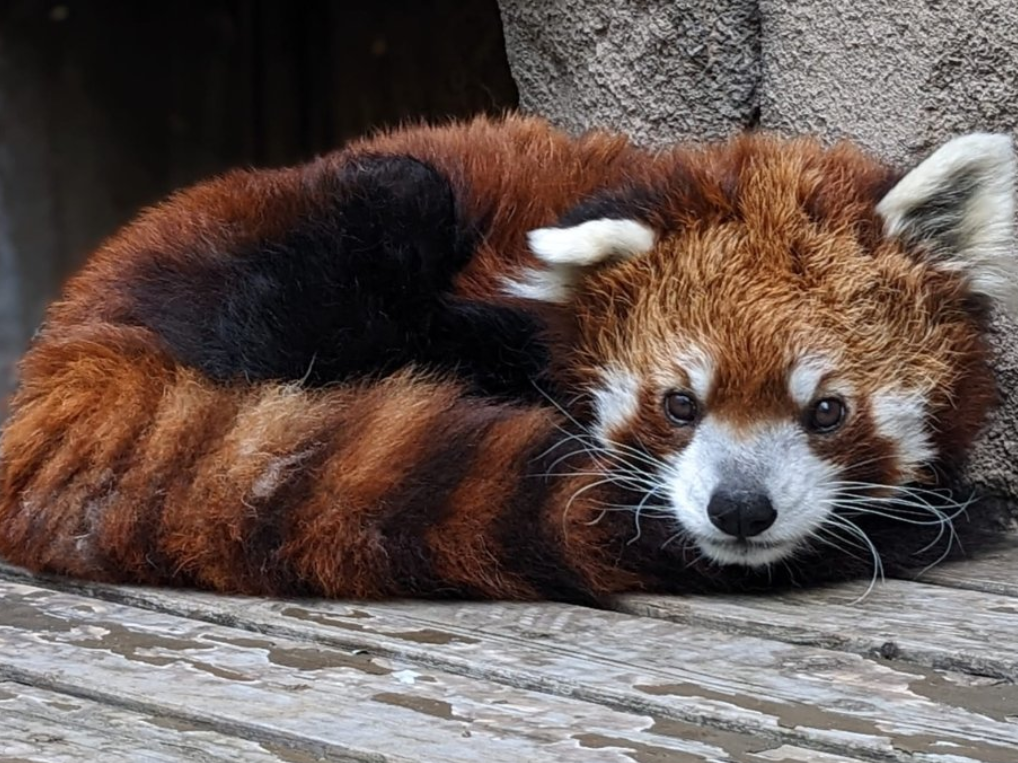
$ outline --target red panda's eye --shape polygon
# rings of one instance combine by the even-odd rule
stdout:
[[[839,427],[845,416],[845,405],[839,398],[830,397],[821,399],[814,403],[808,415],[807,424],[810,429],[817,432],[829,432]]]
[[[685,426],[695,423],[698,413],[698,407],[696,401],[691,395],[681,392],[669,392],[665,398],[665,409],[668,416],[674,423]]]

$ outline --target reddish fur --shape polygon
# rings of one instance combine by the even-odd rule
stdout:
[[[181,584],[248,593],[314,593],[361,598],[441,592],[418,589],[400,577],[387,575],[393,551],[378,534],[386,499],[409,478],[428,437],[458,443],[473,437],[499,454],[493,461],[476,459],[451,497],[448,532],[431,532],[427,540],[437,574],[451,587],[464,586],[486,596],[535,598],[541,593],[511,574],[500,573],[495,549],[488,555],[478,540],[525,469],[530,446],[556,426],[543,410],[511,409],[460,396],[456,385],[402,375],[377,385],[314,392],[276,385],[222,388],[172,364],[151,347],[153,339],[136,333],[103,325],[38,347],[26,361],[17,417],[4,433],[3,552],[8,560],[28,567],[105,580]],[[305,472],[309,483],[304,494],[292,492],[279,531],[286,540],[279,548],[251,542],[270,505],[252,494],[273,460],[309,451],[278,483],[284,491]],[[580,565],[602,585],[624,576],[603,565]],[[579,501],[571,514],[580,535],[591,536],[582,519],[590,516],[590,502]],[[552,500],[547,522],[556,529],[563,520]],[[101,502],[102,512],[89,517],[89,502]],[[574,491],[580,479],[562,483],[559,490]]]
[[[573,140],[535,119],[510,119],[381,134],[301,168],[229,174],[173,196],[105,243],[48,314],[46,331],[21,365],[21,385],[0,445],[0,555],[28,568],[106,580],[195,585],[222,591],[362,597],[451,594],[528,599],[550,594],[538,579],[543,551],[554,548],[577,590],[599,594],[660,584],[655,575],[622,562],[618,523],[595,521],[608,487],[574,494],[596,477],[543,478],[534,463],[561,440],[559,417],[545,408],[498,404],[464,396],[456,383],[402,373],[382,382],[310,390],[278,384],[217,384],[173,362],[154,335],[127,324],[130,282],[140,261],[157,256],[184,265],[199,251],[227,257],[249,239],[281,230],[328,202],[315,183],[352,153],[406,153],[430,162],[471,192],[472,212],[492,219],[492,231],[457,284],[461,294],[497,300],[502,278],[528,263],[524,232],[553,222],[579,199],[608,186],[647,186],[662,191],[650,222],[669,233],[652,255],[597,272],[583,284],[563,335],[576,346],[560,355],[559,377],[581,389],[592,384],[596,370],[612,360],[652,377],[680,337],[694,338],[718,352],[718,382],[710,405],[735,424],[790,414],[784,380],[789,347],[827,345],[851,359],[850,376],[865,392],[884,379],[925,388],[932,397],[938,447],[949,460],[962,457],[994,396],[981,324],[964,308],[966,292],[956,277],[921,266],[899,244],[883,240],[874,204],[897,177],[848,146],[825,151],[809,140],[787,143],[753,135],[716,148],[646,155],[617,135],[596,134]],[[862,422],[829,447],[831,458],[851,461],[886,446]],[[641,440],[660,451],[681,447],[682,434],[655,412],[642,417]],[[870,336],[844,335],[845,322],[874,327]],[[795,288],[813,285],[815,301],[804,305]],[[537,537],[533,559],[517,534]],[[642,407],[660,406],[660,395],[647,391]],[[513,511],[533,511],[515,532]],[[726,321],[719,304],[738,312],[738,321]],[[437,502],[428,516],[415,514],[429,499]],[[578,456],[578,471],[595,471]]]
[[[656,213],[657,227],[670,232],[653,252],[588,277],[576,302],[574,353],[561,361],[577,387],[596,384],[595,370],[613,361],[642,378],[683,375],[673,360],[688,342],[708,349],[717,364],[709,410],[737,427],[794,416],[785,378],[796,351],[830,350],[843,358],[839,370],[867,399],[884,383],[921,391],[929,397],[936,444],[948,463],[958,463],[980,429],[996,395],[982,323],[968,306],[969,295],[959,276],[924,266],[898,242],[884,239],[874,205],[899,177],[846,144],[827,151],[810,139],[787,142],[764,136],[744,136],[729,144],[691,154],[681,149],[657,166],[663,176],[691,175],[690,184],[664,181],[672,190]],[[888,450],[861,415],[842,435],[816,443],[822,454],[846,465]],[[660,406],[660,390],[644,390],[642,415],[637,417],[638,432],[617,434],[622,440],[636,436],[663,452],[678,450],[688,432],[670,426],[649,408]],[[883,468],[870,475],[874,481],[897,481],[893,459],[885,457]]]

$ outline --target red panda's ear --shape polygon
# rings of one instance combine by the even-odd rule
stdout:
[[[1015,159],[1011,140],[1007,135],[972,134],[949,141],[904,177],[878,204],[877,211],[884,218],[886,234],[901,238],[939,266],[965,274],[974,293],[986,296],[1012,316],[1018,316],[1018,256],[1015,251]]]
[[[613,259],[625,259],[648,252],[654,247],[657,238],[655,232],[644,223],[630,219],[605,219],[588,220],[572,227],[553,227],[534,230],[527,235],[531,251],[546,267],[525,271],[520,279],[507,282],[506,291],[514,296],[562,304],[568,302],[576,285],[587,269]]]

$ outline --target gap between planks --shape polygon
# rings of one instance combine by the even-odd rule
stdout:
[[[953,562],[925,572],[920,580],[891,579],[878,584],[867,594],[868,583],[858,582],[806,590],[758,595],[697,596],[670,597],[646,595],[621,596],[614,604],[617,611],[793,643],[849,651],[881,659],[890,659],[997,678],[1013,684],[1018,680],[1018,606],[1018,539],[1011,537],[995,551],[970,561]]]
[[[692,625],[698,628],[855,653],[868,657],[995,678],[1011,683],[1018,681],[1018,597],[984,592],[982,582],[992,578],[995,590],[1012,586],[1018,589],[1018,542],[990,558],[943,566],[936,580],[923,581],[887,580],[866,594],[868,584],[860,582],[809,590],[757,595],[699,595],[677,596],[633,595],[617,598],[611,607],[621,613]],[[166,591],[148,592],[140,588],[109,586],[52,578],[39,578],[0,563],[0,579],[24,580],[148,608],[170,607],[175,614],[256,630],[263,626],[240,617],[235,622],[213,605],[223,597],[184,593],[174,596]],[[425,602],[395,604],[406,614],[445,611]],[[211,604],[188,610],[191,600]],[[366,610],[394,605],[371,604]],[[432,625],[443,623],[440,617]]]
[[[920,582],[965,590],[972,590],[1018,598],[1018,534],[1012,533],[1001,539],[995,548],[983,550],[978,556],[970,560],[956,561],[936,566],[921,574],[917,579]]]
[[[365,650],[496,682],[733,731],[757,733],[800,745],[887,760],[941,760],[939,745],[958,744],[954,760],[1001,760],[1012,763],[1018,733],[1002,710],[1016,701],[1006,690],[961,676],[950,678],[896,663],[883,664],[855,656],[739,636],[730,636],[681,625],[559,605],[441,605],[435,604],[348,606],[338,602],[284,602],[68,583],[64,587],[153,610],[346,649]],[[969,746],[970,757],[956,757]],[[1010,752],[999,758],[1001,745]]]
[[[286,749],[268,742],[258,742],[222,734],[208,727],[147,713],[128,710],[94,701],[18,683],[0,681],[0,761],[16,760],[67,763],[126,761],[144,761],[148,763],[231,763],[240,759],[246,763],[317,763],[326,759],[312,753]]]
[[[628,763],[645,760],[680,763],[761,763],[782,760],[808,760],[822,763],[861,760],[853,755],[812,750],[810,746],[680,722],[637,711],[622,711],[569,696],[549,695],[364,654],[353,654],[281,638],[265,639],[226,627],[23,584],[7,583],[0,586],[0,678],[139,713],[206,725],[219,733],[294,749],[310,749],[333,760],[432,763],[473,763],[479,756],[493,763],[515,763],[520,760],[589,763]],[[954,760],[999,760],[992,743],[952,746],[953,751],[980,749],[991,757],[950,758]],[[939,754],[919,756],[915,760],[948,760]]]

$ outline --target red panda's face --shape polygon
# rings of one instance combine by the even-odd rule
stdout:
[[[530,238],[535,251],[550,267],[530,288],[563,288],[578,332],[568,368],[572,383],[586,392],[590,433],[609,457],[603,461],[641,485],[672,513],[681,529],[708,558],[723,564],[765,565],[787,558],[806,543],[821,542],[830,527],[850,528],[852,512],[900,507],[922,495],[899,486],[931,479],[935,465],[960,461],[995,398],[979,301],[1010,299],[1012,283],[1010,145],[984,135],[950,143],[886,194],[870,199],[842,191],[843,205],[816,203],[817,187],[846,180],[807,174],[819,155],[786,157],[769,142],[740,173],[733,203],[720,214],[695,220],[678,212],[657,229],[636,220],[595,220],[573,227],[538,231]]]
[[[722,562],[765,563],[782,557],[821,527],[835,505],[885,487],[923,480],[944,449],[961,450],[978,428],[993,397],[980,323],[966,305],[967,290],[959,277],[917,264],[894,242],[866,252],[850,234],[809,230],[806,241],[791,242],[778,235],[757,243],[744,223],[724,228],[688,232],[663,239],[648,254],[590,276],[576,297],[585,310],[576,356],[591,398],[593,429],[606,448],[640,449],[657,463],[657,477],[681,523],[712,558]]]

